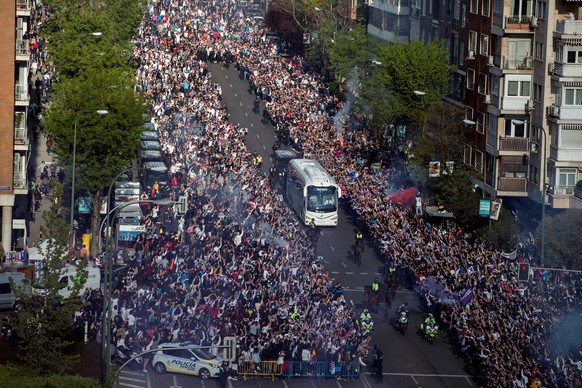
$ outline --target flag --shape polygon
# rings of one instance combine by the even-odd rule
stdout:
[[[471,302],[474,298],[474,296],[473,287],[466,287],[463,291],[460,296],[460,303],[462,307],[464,307]]]
[[[507,259],[511,260],[515,260],[517,256],[517,249],[512,252],[508,253],[503,252],[499,254],[501,255],[501,256]]]

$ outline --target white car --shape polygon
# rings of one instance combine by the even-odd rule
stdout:
[[[192,349],[184,348],[187,346],[194,346],[190,343],[168,343],[157,346],[161,350],[154,353],[152,364],[156,372],[160,374],[171,372],[193,375],[197,375],[204,380],[214,377],[218,377],[223,359],[212,354],[204,349]],[[183,347],[182,349],[169,349],[169,348]]]

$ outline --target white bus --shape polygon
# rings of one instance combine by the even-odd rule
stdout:
[[[306,225],[310,225],[313,219],[316,226],[336,226],[338,223],[338,199],[341,195],[341,190],[329,173],[315,160],[303,159],[294,159],[289,162],[287,174],[287,180],[285,190],[286,199],[290,206],[298,215],[302,222]]]

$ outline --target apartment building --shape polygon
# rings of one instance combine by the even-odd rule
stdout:
[[[428,42],[437,39],[445,39],[450,52],[450,62],[457,66],[450,85],[450,93],[447,100],[465,108],[465,122],[475,128],[464,147],[464,162],[478,172],[478,184],[484,192],[493,197],[520,197],[539,202],[544,198],[548,205],[555,208],[582,208],[582,188],[576,188],[577,182],[582,181],[582,1],[564,0],[535,1],[531,0],[376,0],[371,4],[368,32],[387,41],[417,39]]]
[[[5,251],[12,251],[17,245],[17,241],[22,246],[26,232],[26,216],[28,205],[27,197],[28,189],[26,174],[29,154],[29,143],[27,129],[27,117],[29,102],[29,45],[25,37],[31,12],[30,0],[8,0],[0,2],[0,12],[3,22],[0,28],[0,90],[1,96],[0,101],[0,145],[0,173],[1,239],[2,245]]]

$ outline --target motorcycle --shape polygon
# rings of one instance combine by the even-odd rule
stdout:
[[[433,344],[438,334],[438,327],[435,322],[435,324],[427,324],[424,331],[424,335],[428,342],[432,344]]]
[[[409,318],[407,311],[400,311],[397,316],[396,325],[398,330],[404,335],[407,329]]]
[[[134,370],[141,369],[143,364],[143,356],[135,357],[139,354],[134,350],[132,350],[125,347],[115,347],[115,348],[112,352],[113,356],[112,357],[112,361],[116,363],[121,366],[121,365],[125,364],[128,360],[133,359],[129,364],[130,369]]]

